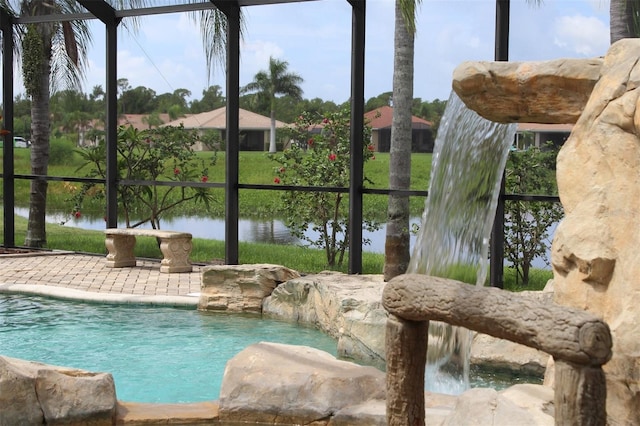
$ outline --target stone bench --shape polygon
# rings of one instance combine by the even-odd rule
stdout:
[[[192,234],[183,232],[149,229],[127,228],[111,228],[104,230],[106,237],[105,244],[108,251],[107,258],[107,266],[112,268],[129,267],[136,266],[136,259],[134,253],[134,249],[136,242],[136,236],[145,236],[158,238],[160,242],[160,249],[163,255],[161,263],[160,272],[169,273],[192,272],[192,266],[189,259],[192,249]]]

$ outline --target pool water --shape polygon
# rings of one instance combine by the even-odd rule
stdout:
[[[224,368],[228,360],[249,345],[262,341],[311,346],[336,355],[336,342],[322,331],[287,322],[237,314],[208,313],[190,309],[140,305],[118,305],[83,303],[19,295],[0,295],[0,355],[99,372],[110,372],[114,376],[117,398],[124,401],[166,403],[194,402],[218,399]]]

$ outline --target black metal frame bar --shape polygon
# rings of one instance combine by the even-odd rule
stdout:
[[[13,84],[13,64],[14,60],[13,19],[10,15],[0,11],[0,30],[2,34],[3,80],[4,129],[9,132],[3,136],[3,183],[4,241],[5,245],[11,247],[15,246],[15,221],[14,217],[15,191],[13,132],[14,111],[13,104],[14,91]]]
[[[364,158],[363,151],[365,143],[362,130],[364,125],[364,91],[365,71],[364,67],[365,53],[365,28],[366,6],[365,0],[348,0],[352,7],[352,34],[351,73],[351,105],[350,148],[351,152],[350,161],[349,214],[349,254],[348,273],[353,274],[362,273],[362,244],[363,200]]]
[[[505,207],[504,203],[505,185],[505,176],[503,172],[500,187],[500,194],[498,199],[492,231],[491,232],[489,280],[491,286],[499,288],[504,288],[504,279],[503,275],[504,267],[504,235]],[[509,44],[510,4],[510,0],[496,0],[495,46],[495,61],[508,61]]]

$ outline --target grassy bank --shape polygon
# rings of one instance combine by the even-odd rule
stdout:
[[[241,190],[239,194],[239,204],[240,216],[248,218],[275,217],[282,218],[286,213],[280,203],[281,192],[272,190]],[[240,184],[273,184],[277,163],[271,160],[262,152],[244,152],[240,152],[239,179]],[[376,153],[376,159],[368,162],[365,168],[365,175],[368,180],[366,188],[383,189],[389,188],[389,153]],[[48,203],[52,210],[63,211],[72,211],[73,203],[69,200],[72,194],[80,189],[81,184],[65,182],[49,182]],[[412,154],[411,190],[427,190],[430,176],[432,154]],[[211,189],[216,201],[207,209],[203,204],[189,203],[181,205],[180,214],[224,217],[224,193],[222,189]],[[90,169],[78,168],[83,166],[79,156],[71,153],[65,159],[64,164],[50,164],[49,171],[50,176],[77,177],[84,177]],[[380,195],[364,195],[363,210],[365,217],[381,221],[385,220],[387,207],[387,197]],[[15,149],[14,156],[16,174],[30,174],[29,149]],[[208,179],[209,183],[223,183],[225,179],[225,153],[217,153],[217,165],[210,169]],[[16,205],[21,206],[28,206],[29,188],[29,181],[18,179],[15,187]],[[83,213],[103,216],[103,199],[92,200],[87,198],[83,207]],[[411,197],[410,204],[412,215],[419,216],[424,208],[424,197]],[[212,152],[202,152],[197,155],[204,157],[213,156]]]

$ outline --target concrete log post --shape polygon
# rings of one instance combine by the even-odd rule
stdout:
[[[440,321],[541,350],[553,356],[556,362],[555,425],[605,426],[606,422],[606,382],[601,366],[611,358],[612,340],[608,324],[583,310],[548,303],[495,288],[480,288],[453,280],[418,274],[406,274],[394,278],[388,282],[383,291],[382,304],[389,313],[386,341],[387,371],[387,419],[389,425],[424,425],[424,367],[426,356],[428,321]]]
[[[555,360],[555,390],[554,394],[555,424],[559,426],[605,426],[607,421],[606,404],[606,381],[604,372],[600,366],[589,366],[579,365],[560,360]]]
[[[426,361],[426,353],[429,323],[428,321],[408,321],[390,314],[387,322],[385,339],[386,353],[386,381],[387,385],[386,406],[387,425],[392,426],[423,426],[425,422],[425,401],[424,393],[425,385],[424,381]]]

